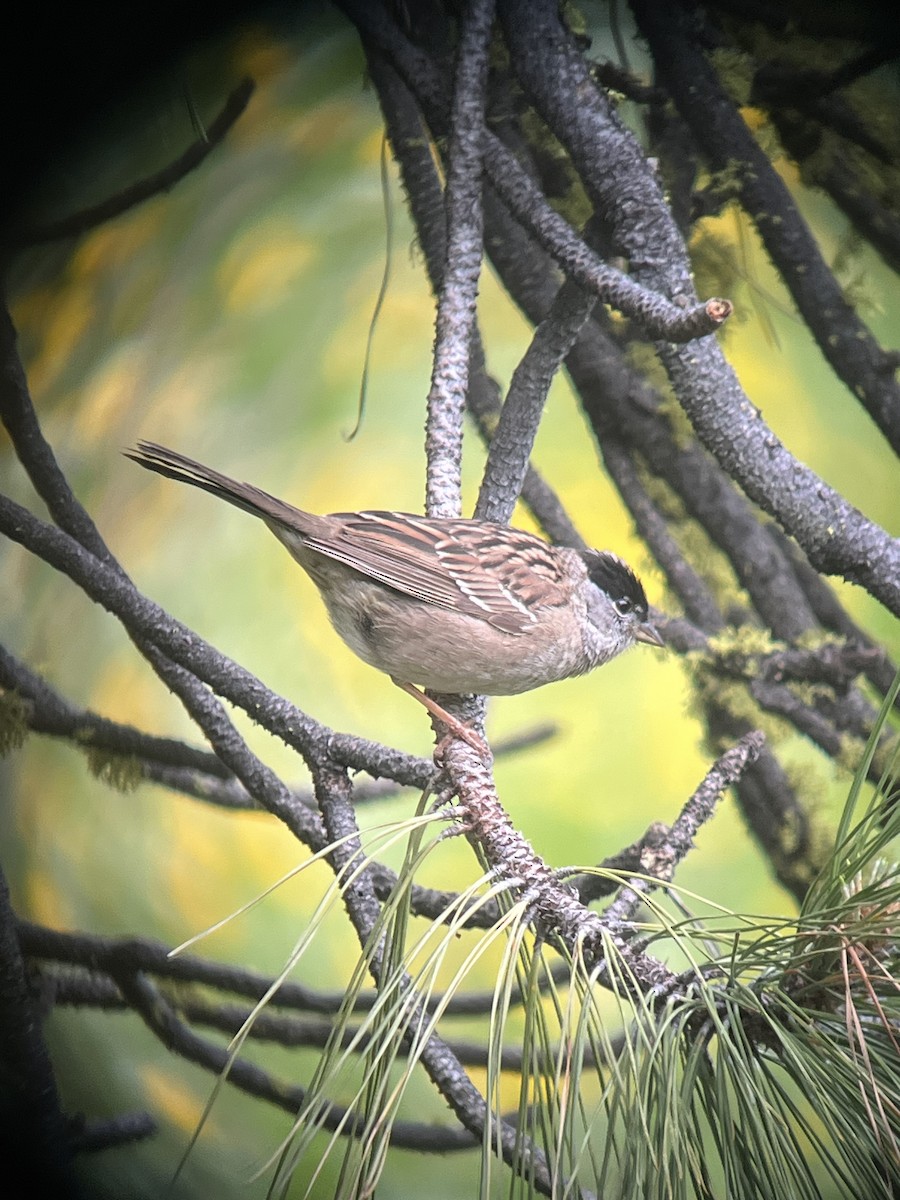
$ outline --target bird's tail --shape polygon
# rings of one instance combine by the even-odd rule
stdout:
[[[186,456],[155,443],[140,440],[137,446],[124,452],[126,456],[146,468],[174,480],[187,483],[202,489],[272,524],[285,526],[301,534],[310,532],[317,523],[317,518],[289,504],[250,484],[239,482]]]

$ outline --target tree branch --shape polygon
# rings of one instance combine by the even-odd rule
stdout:
[[[154,196],[169,190],[188,174],[199,166],[224,138],[245,110],[255,88],[253,80],[244,79],[229,95],[221,111],[204,131],[204,135],[193,143],[177,158],[161,170],[134,183],[98,204],[45,224],[23,229],[16,240],[21,246],[36,245],[78,236],[119,216]]]
[[[748,400],[713,339],[705,338],[686,349],[664,342],[658,351],[677,395],[701,441],[743,490],[800,542],[814,566],[825,573],[838,574],[865,587],[896,615],[900,615],[900,543],[866,518],[789,453]],[[610,222],[614,247],[629,258],[635,277],[671,297],[684,297],[689,304],[694,296],[686,250],[659,188],[633,135],[626,130],[594,84],[568,33],[559,24],[555,3],[502,0],[499,10],[518,74],[553,131],[566,145],[600,213]]]
[[[78,1197],[81,1191],[72,1172],[72,1148],[51,1062],[43,1034],[38,1004],[28,985],[25,965],[17,938],[15,917],[5,876],[0,870],[0,1074],[3,1084],[0,1112],[7,1149],[4,1168],[14,1173],[11,1177],[29,1181],[29,1189],[38,1194]]]
[[[447,221],[446,258],[439,290],[433,372],[427,407],[426,445],[427,461],[426,510],[430,516],[449,517],[461,515],[462,422],[468,383],[470,350],[475,324],[477,288],[483,254],[482,155],[489,44],[494,10],[493,0],[472,0],[464,9],[458,46],[447,169],[446,202]]]
[[[764,244],[827,361],[864,406],[895,451],[900,453],[900,389],[893,378],[893,365],[845,299],[788,190],[722,88],[706,56],[685,33],[685,14],[677,4],[659,5],[650,0],[633,0],[632,6],[640,31],[650,46],[660,76],[715,171],[739,165],[738,185],[740,201],[755,223]]]

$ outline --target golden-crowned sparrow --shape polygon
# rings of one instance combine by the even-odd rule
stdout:
[[[550,545],[534,535],[512,527],[474,519],[432,518],[384,510],[314,515],[157,444],[142,441],[127,457],[162,475],[197,486],[261,518],[317,585],[337,633],[360,658],[388,675],[459,733],[459,723],[411,684],[442,693],[513,694],[595,669],[638,641],[660,646],[663,640],[649,621],[645,590],[631,569],[613,553]]]

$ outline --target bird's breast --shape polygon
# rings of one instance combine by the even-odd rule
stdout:
[[[343,640],[362,660],[395,678],[440,692],[496,695],[517,694],[579,672],[580,641],[569,636],[564,622],[538,620],[521,633],[507,633],[472,615],[444,609],[394,593],[386,593],[382,586],[360,578],[359,584],[323,595],[332,623]]]

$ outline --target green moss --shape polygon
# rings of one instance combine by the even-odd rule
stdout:
[[[785,718],[767,712],[755,701],[748,689],[748,682],[756,677],[758,660],[780,647],[767,632],[745,624],[741,627],[727,629],[709,639],[709,650],[687,654],[684,659],[694,692],[690,707],[702,720],[708,708],[719,708],[735,718],[763,731],[771,747],[780,743],[794,731]]]
[[[866,744],[862,738],[843,732],[840,736],[840,747],[835,759],[838,765],[850,774],[854,774],[858,768],[862,760]]]
[[[745,721],[753,727],[761,730],[765,735],[770,748],[782,743],[794,733],[793,728],[786,719],[767,712],[756,703],[746,689],[737,683],[724,685],[716,690],[716,698],[724,701],[724,707],[736,717]]]
[[[735,21],[731,27],[742,45],[757,62],[777,61],[804,70],[832,71],[844,61],[850,52],[850,44],[835,38],[827,39],[799,34],[791,30],[780,31],[776,34],[771,33],[762,23]]]
[[[488,438],[493,438],[498,426],[500,417],[500,410],[493,412],[480,412],[477,416],[477,422],[480,427]]]
[[[697,292],[702,296],[716,295],[732,297],[745,283],[744,273],[741,269],[732,240],[715,233],[705,224],[696,226],[690,241],[690,254]]]
[[[869,276],[869,268],[864,256],[866,245],[861,235],[856,229],[850,228],[841,237],[831,263],[832,272],[840,286],[844,300],[859,313],[869,316],[880,314],[884,311],[877,295],[872,289]]]
[[[800,701],[809,707],[815,707],[820,700],[834,699],[834,689],[829,685],[823,682],[799,681],[793,679],[790,683],[790,689]]]
[[[580,6],[569,0],[563,0],[559,8],[560,19],[575,37],[583,39],[588,38],[589,32],[588,24]]]
[[[715,49],[709,57],[722,84],[736,104],[741,107],[746,106],[750,101],[750,96],[756,65],[750,55],[733,48],[727,47]]]
[[[692,688],[687,708],[705,725],[709,709],[720,709],[735,719],[763,731],[771,748],[793,733],[788,721],[764,711],[751,696],[744,681],[718,675],[714,660],[702,652],[693,652],[685,656],[684,660]],[[734,743],[729,735],[712,743],[711,748],[717,753]]]
[[[775,640],[768,631],[746,624],[735,628],[728,628],[709,638],[709,646],[720,662],[730,670],[739,672],[749,678],[755,676],[756,672],[753,668],[753,660],[784,648],[783,644]]]
[[[745,606],[747,601],[736,580],[727,557],[709,538],[699,521],[688,514],[681,499],[666,482],[651,473],[642,461],[638,459],[637,468],[642,485],[653,503],[665,519],[669,529],[684,557],[695,569],[713,593],[720,608],[725,612],[735,606]]]
[[[531,106],[525,108],[521,115],[521,127],[532,149],[532,154],[546,181],[546,197],[556,211],[565,218],[574,229],[581,229],[593,214],[593,206],[565,148]]]
[[[0,757],[4,757],[24,744],[29,732],[28,718],[30,710],[29,704],[19,693],[12,691],[1,691],[0,696]]]
[[[805,761],[803,764],[784,764],[785,773],[799,805],[806,817],[807,827],[806,834],[808,843],[804,858],[804,869],[809,872],[809,878],[803,877],[807,884],[823,868],[833,851],[835,831],[824,802],[829,789],[829,780],[824,770]],[[793,842],[789,841],[790,828],[785,826],[784,848],[787,856],[796,855],[799,845],[799,830],[793,821],[794,831]]]
[[[653,386],[663,400],[662,410],[671,417],[676,411],[681,412],[681,407],[676,398],[668,376],[652,344],[642,340],[635,340],[627,343],[625,347],[625,356],[630,366]]]
[[[95,777],[114,789],[125,793],[134,791],[143,780],[143,763],[135,756],[121,754],[93,747],[86,747],[85,754],[89,770]]]
[[[784,156],[784,150],[778,132],[770,122],[765,121],[753,130],[754,136],[760,148],[772,162]],[[776,218],[776,223],[781,223],[781,218]]]
[[[900,759],[900,734],[889,732],[886,727],[873,755],[873,770],[880,779],[896,773]]]
[[[734,232],[724,236],[704,222],[696,226],[690,244],[691,258],[697,292],[704,297],[715,295],[728,297],[735,305],[735,311],[719,335],[726,334],[730,329],[751,319],[755,313],[760,321],[760,293],[764,298],[767,294],[748,269],[748,261],[752,261],[752,256],[748,253],[747,242],[758,239],[758,233],[749,226],[744,214],[735,208]]]
[[[814,627],[805,631],[796,639],[795,644],[800,648],[812,651],[817,651],[829,646],[843,646],[847,640],[842,636],[831,632],[823,631]]]

